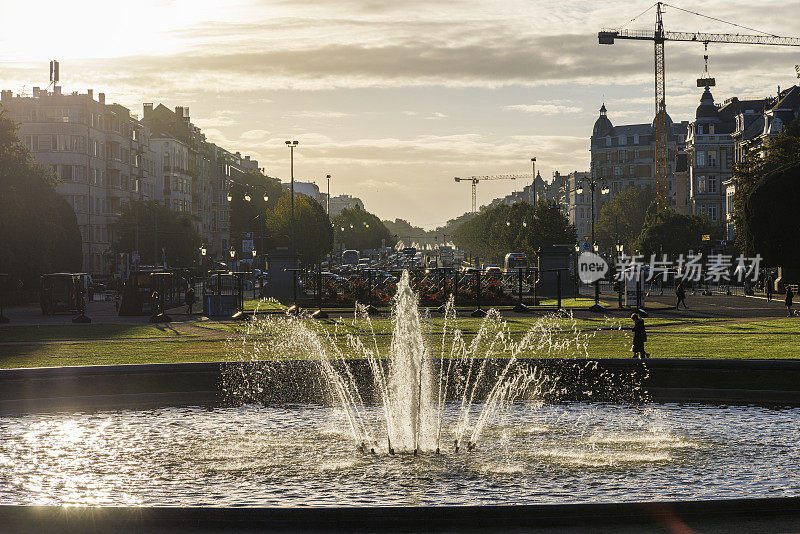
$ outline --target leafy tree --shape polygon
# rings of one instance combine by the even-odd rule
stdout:
[[[738,186],[733,198],[733,218],[737,235],[737,244],[746,256],[761,253],[767,262],[774,265],[788,259],[796,246],[796,234],[790,230],[796,227],[796,187],[792,175],[797,179],[797,167],[800,163],[800,122],[796,120],[778,135],[767,142],[765,147],[766,157],[762,158],[758,153],[751,153],[736,165],[733,176]],[[791,262],[798,264],[796,255]]]
[[[8,273],[12,279],[21,280],[26,287],[32,289],[37,287],[37,279],[43,273],[64,271],[76,272],[81,270],[82,260],[81,236],[73,208],[55,190],[56,181],[48,167],[37,165],[17,136],[15,124],[0,111],[0,215],[0,272]]]
[[[154,265],[162,263],[162,249],[168,265],[178,267],[190,267],[197,258],[201,240],[197,231],[194,218],[186,212],[176,212],[157,201],[132,201],[123,205],[122,212],[116,223],[116,240],[112,245],[112,250],[117,253],[138,251],[141,263]]]
[[[251,233],[256,240],[257,245],[269,249],[275,247],[275,242],[268,227],[267,214],[275,209],[279,201],[286,193],[283,189],[279,180],[266,176],[256,170],[250,170],[241,177],[232,183],[230,190],[231,197],[230,208],[230,233],[232,246],[237,250],[241,250],[241,237],[243,233]],[[251,201],[245,201],[245,194],[250,195]],[[302,195],[295,195],[295,201]],[[269,200],[264,201],[265,194]]]
[[[405,241],[407,237],[416,237],[427,236],[428,232],[424,229],[420,227],[414,226],[406,220],[397,218],[394,222],[386,220],[382,221],[387,230],[392,235],[396,235],[401,240]]]
[[[742,219],[745,234],[742,236],[748,245],[748,254],[760,253],[767,265],[790,267],[800,267],[800,252],[796,236],[800,235],[800,218],[796,216],[797,202],[800,197],[800,161],[797,164],[782,171],[776,171],[766,176],[754,187],[745,204]]]
[[[368,249],[375,249],[381,247],[384,242],[386,246],[393,246],[397,240],[377,216],[356,206],[352,208],[346,208],[332,220],[333,227],[337,234],[337,239],[348,249],[353,249],[361,251]]]
[[[613,200],[602,205],[596,224],[595,237],[601,251],[615,251],[614,247],[618,240],[624,244],[626,250],[633,250],[635,243],[643,228],[648,208],[655,199],[655,193],[651,187],[643,188],[634,186],[630,186],[622,192],[614,196]]]
[[[689,250],[700,250],[703,243],[702,239],[703,235],[709,235],[711,239],[721,239],[723,232],[722,226],[711,222],[708,218],[697,215],[683,215],[670,208],[665,210],[658,211],[654,203],[648,210],[643,228],[632,250],[636,250],[647,258],[652,254],[666,254],[672,258],[676,257],[680,254],[687,254]]]
[[[524,252],[530,257],[534,257],[540,248],[558,244],[575,243],[577,238],[575,228],[561,211],[558,205],[551,201],[541,200],[535,206],[529,203],[523,202],[508,205],[502,204],[486,209],[457,228],[454,234],[454,240],[456,244],[469,250],[475,255],[500,262],[507,252]]]
[[[323,207],[315,200],[305,195],[295,194],[295,210],[294,220],[295,242],[296,249],[302,263],[309,264],[320,262],[332,249],[333,243],[333,232],[330,221]],[[275,246],[290,247],[291,243],[291,200],[290,195],[282,195],[271,211],[266,212],[266,230],[269,234]]]

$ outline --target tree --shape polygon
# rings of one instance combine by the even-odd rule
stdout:
[[[655,193],[651,187],[643,188],[635,186],[630,186],[622,192],[614,196],[613,200],[602,205],[596,224],[595,238],[601,250],[606,251],[615,251],[615,245],[618,240],[625,245],[626,250],[633,250],[635,243],[643,228],[647,211],[655,199]]]
[[[305,195],[295,193],[295,212],[294,216],[295,246],[301,262],[305,264],[311,264],[319,262],[332,250],[333,242],[333,232],[330,221],[323,207],[315,200]],[[275,206],[271,211],[266,212],[266,230],[269,234],[275,246],[291,247],[291,198],[289,194],[280,197]]]
[[[240,178],[231,183],[230,192],[231,197],[230,206],[230,226],[231,246],[237,250],[241,250],[241,236],[245,233],[251,233],[257,245],[266,249],[274,248],[275,242],[268,227],[267,214],[275,209],[279,201],[286,193],[283,189],[279,180],[264,175],[257,170],[250,170]],[[250,196],[250,201],[245,200],[245,194]],[[265,194],[269,200],[264,201]]]
[[[75,272],[82,270],[82,240],[75,213],[67,201],[56,192],[55,187],[57,183],[50,168],[36,164],[17,136],[15,124],[0,111],[0,272],[8,273],[12,279],[21,280],[27,288],[36,287],[38,278],[43,273],[64,271]]]
[[[469,250],[475,255],[500,262],[508,252],[524,252],[530,257],[534,257],[540,248],[558,244],[575,243],[577,238],[575,227],[569,221],[555,202],[540,200],[535,206],[529,203],[521,202],[510,205],[501,204],[484,210],[455,229],[454,238],[456,244]]]
[[[671,259],[681,254],[687,254],[689,250],[701,251],[704,235],[708,235],[712,239],[718,239],[722,237],[723,230],[721,226],[712,222],[708,218],[697,215],[681,215],[671,208],[658,211],[654,202],[648,210],[644,226],[633,248],[647,258],[652,254],[667,254]]]
[[[423,228],[415,226],[403,219],[398,218],[393,221],[384,220],[382,222],[390,234],[398,237],[399,240],[406,241],[408,237],[412,238],[427,237],[428,232],[426,232]]]
[[[376,249],[384,245],[389,247],[394,246],[397,240],[389,231],[377,216],[357,206],[353,208],[346,208],[332,220],[333,227],[337,233],[338,238],[345,248],[359,250]]]
[[[122,212],[116,223],[116,239],[112,246],[112,250],[117,253],[138,251],[140,258],[140,263],[153,265],[162,264],[162,253],[169,266],[182,267],[190,267],[198,257],[198,252],[201,241],[195,223],[195,218],[187,213],[173,211],[158,201],[132,201],[123,205]]]
[[[796,198],[793,194],[796,189],[791,176],[797,176],[797,167],[800,163],[800,122],[796,120],[791,124],[786,126],[779,135],[766,142],[764,159],[756,152],[749,154],[735,166],[733,177],[737,185],[733,198],[732,218],[736,229],[736,241],[743,253],[750,256],[760,252],[767,262],[773,265],[781,264],[793,251],[796,246],[796,234],[789,230],[795,226]],[[796,255],[792,262],[797,265]]]

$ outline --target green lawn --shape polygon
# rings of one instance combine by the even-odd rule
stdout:
[[[226,342],[221,339],[202,339],[197,336],[181,335],[168,327],[133,325],[56,325],[39,327],[15,326],[0,328],[0,368],[119,364],[221,361],[235,358],[226,354]],[[655,357],[750,359],[800,359],[800,345],[793,334],[800,334],[800,319],[779,319],[744,321],[726,321],[718,319],[675,318],[671,319],[649,319],[647,350]],[[553,325],[566,331],[552,334],[556,341],[573,340],[568,350],[534,351],[522,356],[575,356],[573,323],[580,331],[588,351],[576,353],[596,358],[630,357],[631,332],[614,328],[629,326],[630,320],[597,318],[578,319],[549,319]],[[391,320],[386,317],[375,317],[372,321],[379,349],[385,353],[391,338]],[[353,324],[351,316],[340,322],[332,320],[322,324],[333,329],[338,322],[338,332],[349,333],[369,339],[369,327],[363,322]],[[234,338],[248,326],[240,322],[202,322],[196,326],[229,333]],[[508,318],[507,325],[512,338],[518,338],[530,328],[531,318]],[[481,323],[479,319],[458,318],[458,326],[464,333],[465,341],[470,342]],[[426,325],[435,335],[442,327],[443,318],[431,318]],[[68,343],[46,343],[46,340],[70,339]],[[13,343],[3,345],[2,341],[36,341],[36,343]],[[290,354],[274,354],[263,357],[295,357]]]
[[[172,337],[183,335],[166,325],[136,325],[114,324],[66,324],[62,325],[9,325],[0,327],[0,342],[72,340],[117,339],[128,339]]]

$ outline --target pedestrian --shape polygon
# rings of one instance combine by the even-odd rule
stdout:
[[[647,339],[644,323],[643,319],[636,313],[631,314],[631,318],[634,322],[634,325],[632,329],[633,333],[633,345],[632,350],[633,354],[633,358],[648,358],[649,354],[645,352],[644,344]]]
[[[153,290],[150,297],[151,319],[155,318],[159,315],[160,311],[160,295],[157,290]]]
[[[765,286],[766,295],[768,302],[771,302],[773,289],[773,285],[772,282],[771,277],[767,277],[765,284],[766,288]]]
[[[187,315],[192,315],[192,309],[196,299],[195,296],[195,290],[193,286],[190,286],[185,294],[185,303],[187,307]]]
[[[677,299],[676,310],[679,309],[680,304],[683,303],[685,309],[689,309],[685,301],[686,296],[686,292],[682,284],[683,283],[679,283],[676,288],[676,293]]]
[[[786,292],[785,303],[787,307],[789,318],[793,315],[792,309],[793,299],[794,294],[791,286],[787,285],[786,288]]]

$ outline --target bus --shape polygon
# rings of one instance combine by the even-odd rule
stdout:
[[[504,270],[507,272],[511,271],[512,272],[518,269],[523,268],[523,269],[528,267],[528,262],[527,255],[523,253],[509,253],[505,255],[504,266]]]

